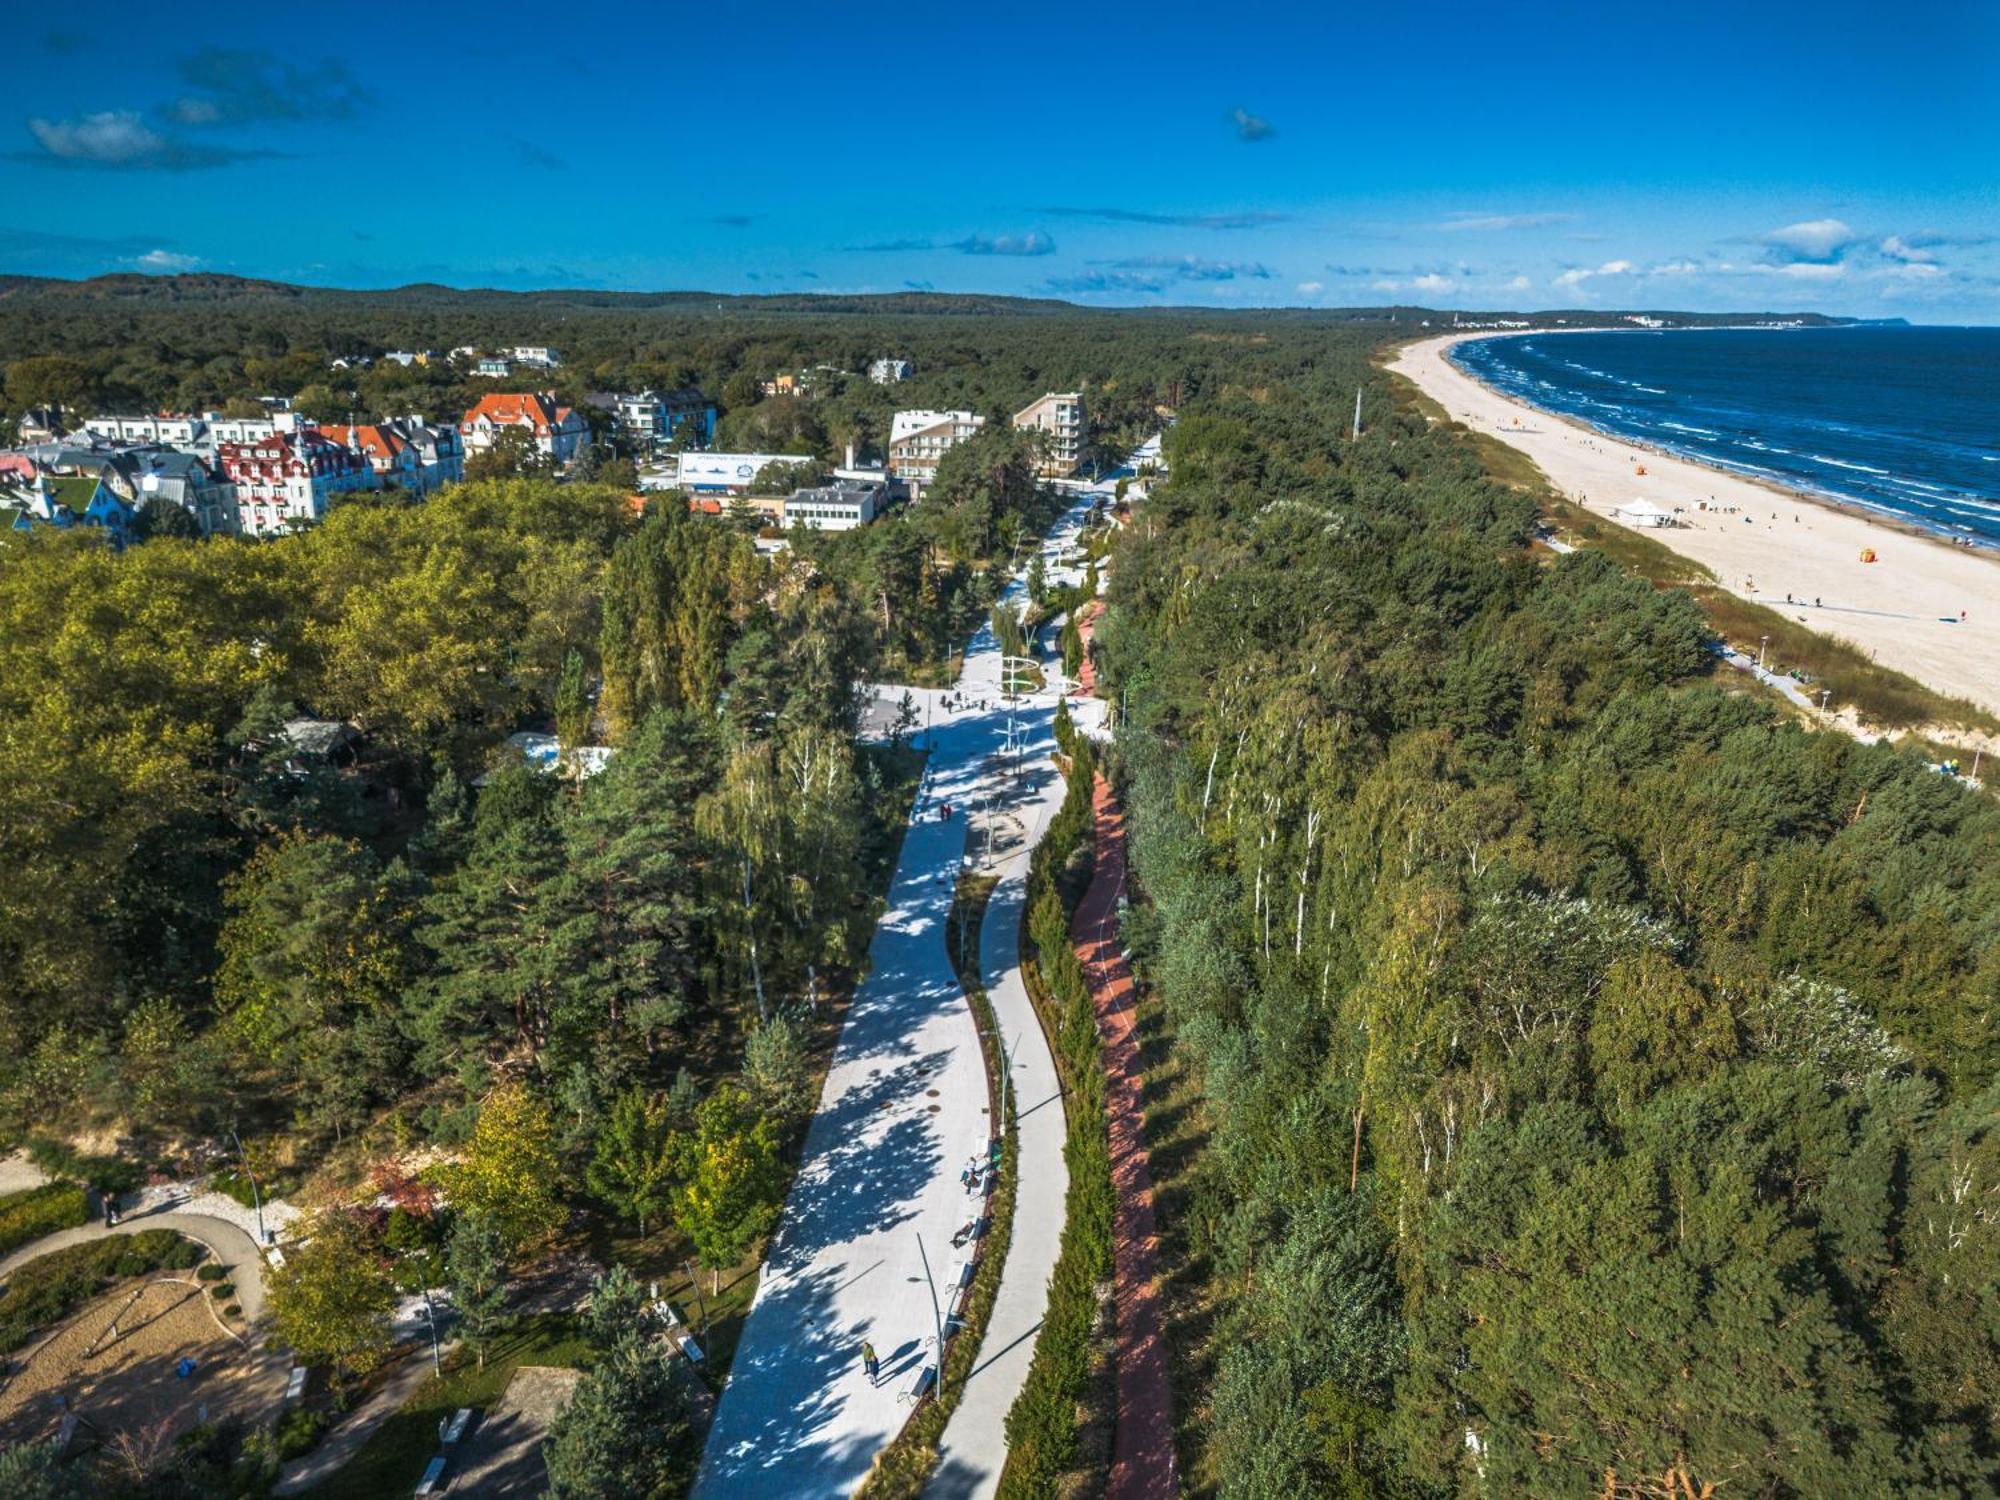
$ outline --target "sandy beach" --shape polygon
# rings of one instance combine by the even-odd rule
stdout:
[[[1445,352],[1468,335],[1447,335],[1406,346],[1388,363],[1468,427],[1498,437],[1531,457],[1562,495],[1602,518],[1625,524],[1612,512],[1641,498],[1674,515],[1680,525],[1636,530],[1709,568],[1718,584],[1743,598],[1780,610],[1821,634],[1843,638],[1932,688],[2000,713],[2000,564],[1992,556],[1917,535],[1810,498],[1625,441],[1501,395],[1451,364]],[[1872,548],[1876,562],[1860,560]]]

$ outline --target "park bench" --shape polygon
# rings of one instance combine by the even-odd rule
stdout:
[[[443,1446],[449,1447],[457,1443],[462,1437],[471,1419],[472,1408],[459,1408],[448,1421],[440,1421],[440,1441]]]
[[[447,1461],[445,1455],[440,1454],[432,1458],[414,1492],[418,1496],[426,1496],[439,1492],[442,1487],[443,1476]]]
[[[927,1364],[919,1367],[915,1373],[908,1387],[898,1400],[914,1405],[921,1402],[934,1386],[936,1378],[936,1366]]]

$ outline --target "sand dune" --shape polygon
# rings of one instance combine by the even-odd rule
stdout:
[[[1614,508],[1643,498],[1672,513],[1681,524],[1644,533],[1710,569],[1721,586],[1749,600],[1783,611],[1816,631],[1847,640],[1936,690],[2000,712],[2000,566],[1991,555],[1923,537],[1763,483],[1653,451],[1501,395],[1451,364],[1444,351],[1467,336],[1449,334],[1400,349],[1388,367],[1412,380],[1454,419],[1508,443],[1533,458],[1563,496],[1612,521]],[[1870,548],[1877,561],[1861,561]]]

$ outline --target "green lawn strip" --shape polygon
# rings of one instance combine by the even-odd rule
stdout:
[[[550,1313],[528,1316],[492,1350],[483,1369],[463,1349],[446,1358],[443,1376],[427,1379],[398,1411],[385,1421],[346,1465],[308,1493],[331,1500],[370,1500],[412,1493],[431,1457],[438,1451],[438,1423],[462,1408],[489,1409],[500,1396],[516,1369],[522,1366],[583,1367],[589,1348],[574,1317]]]
[[[1024,978],[1051,1036],[1069,1110],[1065,1154],[1069,1177],[1060,1253],[1050,1283],[1048,1304],[1026,1382],[1006,1418],[1008,1457],[997,1492],[1005,1500],[1046,1500],[1050,1496],[1101,1494],[1108,1460],[1112,1370],[1100,1329],[1100,1290],[1111,1278],[1114,1193],[1110,1172],[1102,1055],[1092,998],[1069,934],[1070,915],[1084,882],[1064,878],[1074,855],[1091,839],[1094,759],[1082,741],[1069,772],[1069,792],[1035,852],[1027,891],[1032,961],[1024,961]]]
[[[978,1357],[1004,1270],[1016,1205],[1018,1176],[1018,1138],[1013,1119],[1010,1088],[1004,1152],[989,1208],[990,1219],[958,1332],[951,1343],[940,1393],[917,1409],[894,1440],[881,1453],[856,1494],[856,1500],[912,1500],[921,1493],[937,1461],[939,1438],[962,1397],[964,1385]],[[961,878],[946,930],[947,952],[971,959],[957,968],[980,1032],[991,1092],[995,1092],[998,1059],[993,1047],[997,1023],[978,971],[976,935],[996,879],[969,875]]]

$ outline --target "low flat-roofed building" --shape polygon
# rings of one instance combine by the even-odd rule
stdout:
[[[840,531],[856,529],[873,521],[886,509],[891,499],[890,486],[883,484],[844,480],[832,484],[799,489],[783,501],[783,522],[785,526],[802,525],[813,530]]]

